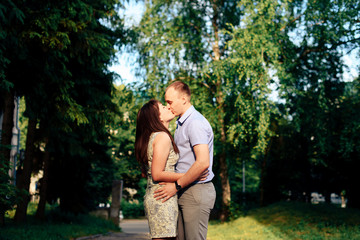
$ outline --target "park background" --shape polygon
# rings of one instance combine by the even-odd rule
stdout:
[[[164,88],[172,81],[181,80],[190,85],[193,105],[207,117],[215,133],[214,163],[217,200],[212,219],[222,222],[243,220],[252,211],[258,211],[269,205],[276,209],[288,209],[282,201],[307,204],[290,206],[304,214],[319,201],[311,197],[314,192],[322,195],[321,201],[340,216],[345,213],[352,216],[340,217],[336,220],[316,219],[319,234],[325,234],[323,228],[329,227],[339,234],[341,228],[348,225],[355,236],[359,237],[359,220],[360,194],[358,190],[360,141],[359,49],[360,39],[359,1],[275,1],[271,0],[253,1],[216,0],[190,1],[119,1],[113,0],[69,1],[9,0],[0,3],[1,33],[0,52],[1,148],[0,205],[1,223],[13,222],[20,224],[29,220],[29,200],[36,198],[35,219],[48,221],[51,216],[66,219],[91,212],[101,204],[111,204],[111,188],[113,181],[121,179],[124,185],[122,210],[125,217],[138,217],[142,210],[142,198],[146,185],[134,156],[134,149],[136,114],[140,107],[152,97],[163,101]],[[29,190],[31,178],[40,174],[37,191],[30,199]],[[337,204],[330,205],[332,196],[343,200],[343,209]],[[18,131],[18,144],[12,143],[14,128]],[[134,21],[128,17],[129,9],[133,10]],[[130,67],[133,78],[125,75]],[[339,237],[332,231],[329,236]],[[17,146],[15,154],[10,153]]]

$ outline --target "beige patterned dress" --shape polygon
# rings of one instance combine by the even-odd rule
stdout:
[[[148,146],[148,150],[149,168],[147,172],[147,186],[146,193],[144,199],[144,207],[146,216],[148,220],[151,238],[177,237],[177,228],[178,210],[177,195],[174,196],[167,200],[166,202],[162,203],[162,200],[156,200],[153,195],[155,190],[162,186],[157,182],[153,181],[151,174],[151,167],[153,156],[153,149],[152,147],[153,141],[159,132],[151,134]],[[165,171],[175,172],[175,165],[179,157],[179,155],[174,151],[172,145],[165,167]]]

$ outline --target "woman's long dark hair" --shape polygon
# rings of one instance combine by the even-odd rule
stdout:
[[[146,176],[148,167],[148,157],[147,152],[150,135],[154,132],[166,132],[169,136],[172,142],[173,147],[175,152],[178,153],[179,151],[170,132],[162,123],[160,119],[159,101],[152,99],[141,108],[138,113],[137,118],[136,130],[135,149],[135,155],[137,160],[140,164],[141,168],[141,172]]]

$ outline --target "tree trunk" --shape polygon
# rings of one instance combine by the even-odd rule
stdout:
[[[265,175],[266,171],[267,159],[265,156],[261,165],[261,171],[259,187],[260,189],[260,205],[262,208],[265,204],[265,190],[264,183]]]
[[[228,169],[226,159],[226,151],[224,147],[223,147],[221,151],[219,159],[220,169],[220,174],[222,190],[222,210],[220,215],[220,219],[222,222],[227,220],[229,216],[230,212],[231,192],[228,175]],[[224,122],[221,116],[219,116],[219,120],[221,124],[221,144],[222,146],[226,146],[226,139]],[[223,109],[219,111],[223,112]]]
[[[226,159],[226,150],[223,146],[219,159],[220,169],[220,174],[222,190],[222,208],[220,216],[221,221],[224,221],[228,219],[229,215],[231,197],[231,193],[228,175],[228,169]],[[218,76],[216,87],[218,95],[216,98],[219,110],[218,120],[220,124],[221,138],[220,136],[221,145],[226,147],[226,134],[224,120],[225,115],[223,105],[224,107],[224,101],[222,89],[221,90],[222,84],[222,79]],[[213,7],[213,11],[212,24],[214,31],[214,37],[215,41],[212,47],[213,48],[214,58],[213,56],[214,61],[220,61],[221,53],[219,47],[219,37],[218,14],[219,14],[218,9],[217,3],[215,0],[212,5]]]
[[[230,211],[231,191],[229,182],[227,165],[226,160],[226,155],[225,153],[221,153],[219,160],[220,166],[220,174],[222,189],[222,210],[220,216],[220,220],[223,222],[227,220],[229,216],[230,212]]]
[[[120,222],[120,213],[121,203],[123,184],[123,180],[113,180],[112,189],[112,200],[110,208],[110,212],[109,216],[111,221],[117,226],[119,226]]]
[[[36,214],[36,218],[42,220],[45,218],[45,210],[47,195],[48,178],[49,174],[48,172],[49,168],[50,158],[50,153],[48,150],[48,145],[49,139],[50,138],[46,137],[45,142],[45,151],[43,157],[43,176],[41,180],[40,187],[40,199],[37,210]]]
[[[14,114],[15,105],[14,100],[14,94],[11,92],[6,92],[4,97],[3,114],[3,118],[1,136],[0,160],[0,168],[3,169],[8,169],[10,158],[10,153],[11,149],[5,146],[10,146],[11,144],[12,135],[12,131],[14,124],[13,118]],[[5,209],[0,208],[0,226],[4,224],[4,219]],[[7,174],[7,171],[1,171],[0,174]],[[1,177],[1,179],[8,179],[8,176],[3,176],[5,177]]]
[[[274,137],[271,137],[268,145],[266,148],[264,155],[263,161],[261,165],[261,173],[259,186],[260,188],[260,206],[264,206],[265,204],[265,178],[267,170],[268,169],[266,169],[269,156],[271,147],[274,139]],[[276,129],[273,131],[277,131],[277,127]]]
[[[32,164],[35,146],[34,145],[37,121],[36,119],[31,118],[28,123],[28,127],[26,144],[25,157],[22,174],[20,176],[18,180],[18,188],[24,192],[21,197],[22,198],[20,202],[17,206],[15,216],[15,222],[23,222],[26,220],[27,208],[29,201],[29,188],[32,169]]]
[[[222,189],[222,208],[220,216],[220,220],[223,222],[227,220],[229,216],[230,212],[231,192],[228,174],[228,170],[226,158],[226,148],[225,150],[226,142],[226,135],[224,119],[225,114],[224,109],[224,102],[223,93],[221,90],[221,79],[218,79],[217,87],[218,91],[217,104],[218,102],[219,108],[218,121],[220,125],[220,140],[222,148],[221,152],[219,156],[220,172],[221,183]]]

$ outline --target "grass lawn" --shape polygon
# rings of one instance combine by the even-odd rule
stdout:
[[[289,240],[293,239],[300,240],[321,240],[325,239],[350,240],[360,239],[360,210],[356,209],[343,209],[335,205],[329,205],[325,204],[315,205],[302,203],[288,202],[283,202],[250,211],[247,215],[227,223],[211,222],[209,227],[208,236],[208,240],[263,240],[280,239]]]
[[[57,240],[72,239],[83,236],[96,235],[96,234],[107,233],[110,231],[120,231],[120,229],[111,222],[91,215],[81,215],[65,214],[60,212],[55,209],[48,208],[47,220],[42,222],[35,219],[34,215],[36,211],[36,205],[30,202],[28,209],[28,215],[27,222],[22,224],[16,224],[12,221],[15,211],[8,211],[7,213],[5,226],[0,227],[0,240]]]
[[[292,202],[281,202],[262,208],[255,209],[250,211],[244,216],[230,222],[224,223],[220,223],[213,220],[210,224],[208,234],[208,240],[275,240],[279,239],[288,240],[321,240],[325,239],[334,240],[360,240],[360,210],[356,209],[342,209],[335,205],[320,204],[316,205]],[[29,210],[29,214],[27,223],[18,225],[11,221],[14,211],[8,212],[7,219],[7,223],[4,227],[0,227],[0,240],[42,240],[73,239],[77,237],[84,236],[94,235],[111,231],[120,231],[110,222],[93,216],[85,215],[68,215],[59,212],[53,209],[48,209],[47,221],[43,222],[36,221],[32,216],[35,211],[36,205],[30,205]]]

